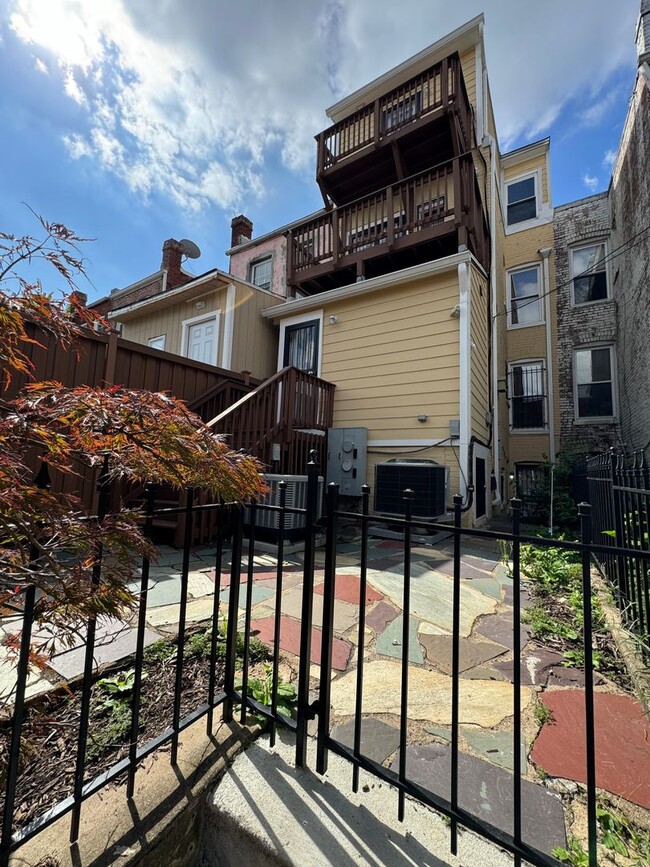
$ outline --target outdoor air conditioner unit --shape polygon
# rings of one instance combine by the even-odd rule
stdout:
[[[263,474],[263,478],[269,489],[267,493],[258,500],[258,505],[280,506],[280,490],[279,483],[283,480],[286,484],[286,497],[285,501],[287,508],[305,509],[307,502],[307,475],[299,475]],[[256,534],[261,538],[268,538],[277,539],[279,535],[279,524],[280,512],[258,508],[255,515]],[[284,519],[285,538],[293,541],[305,537],[305,515],[287,512]],[[319,476],[318,483],[318,495],[317,514],[319,518],[322,514],[324,482],[323,477]],[[244,521],[246,525],[250,525],[251,509],[246,509]]]
[[[411,489],[415,492],[412,504],[412,516],[424,519],[434,519],[445,515],[447,510],[447,493],[449,482],[449,468],[430,460],[406,460],[393,459],[377,464],[375,468],[375,493],[374,508],[376,512],[386,515],[401,516],[405,514],[406,503],[403,497],[404,489]]]

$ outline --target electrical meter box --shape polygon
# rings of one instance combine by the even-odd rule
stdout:
[[[345,496],[361,496],[361,489],[366,479],[367,457],[367,428],[330,428],[328,434],[327,483],[338,483],[340,495]]]

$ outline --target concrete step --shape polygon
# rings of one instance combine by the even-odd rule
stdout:
[[[323,777],[315,773],[315,742],[310,741],[308,768],[294,768],[295,738],[282,732],[272,750],[266,735],[239,755],[221,780],[207,806],[200,863],[204,867],[349,867],[356,864],[371,867],[509,867],[514,861],[507,853],[466,831],[460,833],[458,857],[450,855],[450,829],[440,816],[420,803],[407,799],[405,822],[400,824],[397,818],[397,791],[362,771],[358,794],[351,792],[352,765],[330,752],[328,772]]]

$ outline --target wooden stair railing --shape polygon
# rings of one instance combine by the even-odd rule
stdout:
[[[325,457],[326,430],[332,426],[334,385],[309,373],[288,365],[207,423],[217,431],[229,437],[232,448],[244,448],[267,465],[272,464],[272,444],[279,444],[281,457],[277,471],[289,474],[304,474],[302,459],[305,453],[307,438],[318,452],[321,464]]]

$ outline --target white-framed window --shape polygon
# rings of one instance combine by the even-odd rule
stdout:
[[[570,250],[572,285],[572,302],[574,306],[579,306],[605,300],[609,298],[608,287],[605,242],[598,242],[590,245],[574,248]]]
[[[148,346],[160,350],[164,350],[165,348],[166,335],[164,334],[159,336],[148,339]]]
[[[506,182],[506,217],[507,227],[517,224],[534,220],[538,217],[538,196],[537,191],[538,179],[537,172],[527,176]]]
[[[216,311],[191,318],[182,322],[181,352],[185,357],[213,365],[217,365],[218,355],[218,345],[220,312]]]
[[[250,266],[250,282],[263,289],[270,290],[272,283],[272,256],[270,255],[253,262]]]
[[[529,431],[546,429],[546,401],[544,364],[542,360],[532,360],[510,364],[509,370],[510,425],[512,430]]]
[[[574,350],[574,400],[576,420],[599,420],[612,419],[617,415],[615,380],[615,354],[613,345],[607,345]]]
[[[507,278],[508,284],[508,323],[510,327],[519,327],[539,324],[543,322],[543,306],[541,300],[541,273],[539,265],[535,265],[514,270],[508,272]]]

